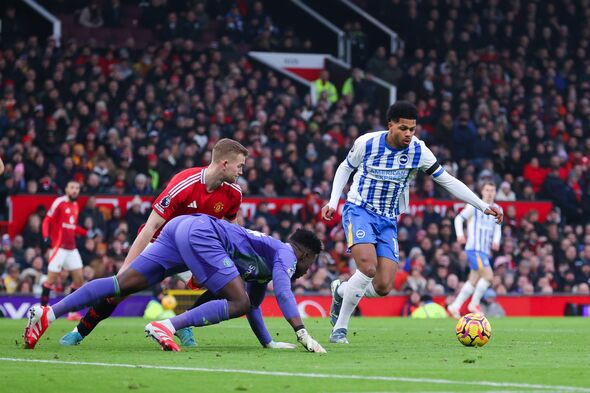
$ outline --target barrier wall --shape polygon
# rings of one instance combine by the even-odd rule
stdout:
[[[586,314],[590,309],[590,295],[584,296],[552,295],[554,296],[499,296],[496,301],[504,308],[507,316],[515,316],[522,317],[529,316],[546,317],[566,315],[566,308],[568,304],[587,306]],[[383,298],[364,298],[359,305],[361,315],[369,317],[393,317],[401,315],[402,309],[407,300],[406,296],[390,296]],[[331,297],[325,296],[296,296],[300,313],[305,316],[316,317],[325,317],[329,316]],[[262,304],[263,316],[283,316],[274,297],[267,297]],[[441,305],[445,304],[445,297],[435,297],[434,300]]]
[[[566,315],[566,308],[572,304],[578,305],[582,315],[590,317],[590,296],[552,295],[554,296],[504,296],[498,297],[497,301],[505,309],[507,316],[513,316],[558,317]],[[400,316],[403,307],[408,298],[404,296],[390,296],[383,298],[363,299],[359,306],[362,315],[368,317],[393,317]],[[0,296],[0,310],[5,317],[15,319],[24,318],[29,307],[38,302],[39,298],[28,296]],[[325,317],[329,316],[331,297],[327,296],[297,296],[296,298],[301,315],[305,317]],[[147,295],[135,295],[128,298],[116,308],[113,316],[141,316],[147,304],[152,297]],[[274,296],[267,296],[262,305],[262,309],[264,317],[283,317]],[[444,298],[438,296],[435,301],[444,305]],[[54,298],[51,303],[57,302],[61,298]]]
[[[17,195],[9,197],[9,233],[11,237],[22,232],[30,215],[36,211],[39,205],[43,205],[48,210],[57,195]],[[256,212],[259,203],[266,202],[271,213],[278,212],[282,206],[286,204],[290,205],[294,214],[305,205],[305,199],[299,198],[244,198],[241,208],[244,216],[251,218]],[[505,212],[509,206],[514,206],[517,220],[532,210],[537,210],[540,222],[544,222],[552,207],[552,202],[499,202]],[[120,206],[123,216],[131,203],[133,196],[99,195],[96,199],[97,206],[108,219],[114,206]],[[449,208],[459,212],[465,203],[449,200],[430,200],[434,206],[434,210],[444,215]],[[408,213],[413,215],[422,213],[427,202],[423,200],[412,200]],[[154,196],[142,196],[142,211],[149,211]],[[85,207],[88,196],[82,195],[78,200],[81,210]],[[321,201],[317,201],[319,210]],[[339,207],[342,208],[343,202]]]
[[[39,297],[29,296],[14,296],[0,295],[0,311],[5,318],[9,318],[16,319],[25,318],[28,310],[32,305],[39,303]],[[148,295],[135,295],[129,297],[119,304],[112,315],[118,317],[133,317],[142,316],[146,306],[153,297]],[[50,304],[53,304],[59,301],[63,297],[57,297],[50,300]],[[81,310],[82,314],[87,310]]]

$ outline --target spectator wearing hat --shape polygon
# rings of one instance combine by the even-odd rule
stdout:
[[[486,317],[502,317],[506,316],[506,313],[502,306],[496,301],[496,292],[491,288],[487,289],[482,298],[482,311]]]
[[[496,195],[496,200],[501,201],[515,201],[516,199],[516,195],[511,189],[510,183],[506,182],[508,181],[503,181],[501,184],[499,189]]]

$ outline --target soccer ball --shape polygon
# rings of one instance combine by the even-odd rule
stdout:
[[[177,301],[175,297],[172,295],[167,295],[162,298],[161,303],[162,307],[166,310],[171,310],[175,309],[177,305]]]
[[[456,334],[458,339],[463,345],[480,347],[487,344],[491,337],[491,325],[484,315],[479,313],[469,313],[460,318],[456,326]]]

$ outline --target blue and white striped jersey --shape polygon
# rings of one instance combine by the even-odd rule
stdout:
[[[500,244],[501,235],[501,225],[497,224],[493,216],[487,215],[470,205],[466,205],[464,209],[459,214],[455,219],[455,228],[458,236],[463,236],[463,223],[467,220],[467,241],[465,247],[465,251],[477,251],[485,254],[489,256],[492,243]],[[498,205],[493,204],[496,208],[501,209]]]
[[[368,133],[357,138],[346,159],[346,163],[350,168],[357,169],[353,182],[347,197],[347,201],[365,208],[379,215],[391,218],[396,217],[407,210],[409,203],[409,185],[419,169],[434,177],[440,176],[444,171],[429,148],[419,138],[413,137],[409,147],[402,150],[395,150],[386,143],[387,130]]]

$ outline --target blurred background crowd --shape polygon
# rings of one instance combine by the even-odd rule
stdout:
[[[449,0],[368,0],[355,2],[396,31],[405,44],[392,54],[383,46],[371,53],[355,51],[349,86],[335,86],[336,96],[322,93],[314,106],[312,97],[286,77],[252,62],[245,53],[249,50],[313,52],[316,39],[296,35],[293,26],[277,24],[261,1],[131,1],[71,2],[63,0],[51,4],[61,12],[71,12],[86,29],[127,24],[129,6],[137,10],[135,22],[154,31],[153,41],[141,48],[133,38],[121,36],[119,44],[102,47],[92,40],[65,39],[59,48],[53,40],[29,36],[19,30],[18,16],[10,5],[4,10],[0,57],[0,154],[7,168],[0,182],[0,217],[7,221],[6,197],[16,194],[59,194],[69,178],[80,181],[84,195],[127,194],[155,197],[173,174],[188,167],[208,165],[212,145],[222,137],[234,138],[250,150],[243,178],[238,179],[244,196],[305,198],[305,206],[295,213],[288,207],[273,215],[262,202],[252,218],[241,217],[242,225],[282,238],[301,225],[315,229],[327,247],[308,275],[296,282],[297,291],[329,293],[329,282],[337,276],[347,277],[354,268],[339,221],[323,222],[318,211],[329,197],[334,172],[359,134],[386,128],[385,114],[373,101],[372,86],[366,82],[373,75],[397,86],[397,97],[415,102],[419,110],[417,136],[425,141],[447,170],[477,192],[480,183],[489,179],[498,186],[497,200],[551,201],[555,207],[544,224],[533,210],[517,221],[514,209],[506,211],[501,250],[491,257],[495,275],[492,287],[496,294],[590,293],[590,24],[590,1],[547,1]],[[411,188],[411,198],[428,200],[424,213],[399,220],[400,268],[395,290],[453,297],[467,277],[468,263],[453,229],[454,210],[438,214],[431,200],[449,198],[428,176],[420,175]],[[87,280],[115,273],[146,215],[138,200],[123,217],[116,207],[106,218],[92,199],[81,209],[80,224],[97,236],[78,239]],[[40,223],[46,213],[42,207],[30,217],[25,231],[12,239],[4,235],[0,252],[0,292],[39,293],[47,263],[41,250]],[[359,48],[365,48],[362,21],[351,20],[347,30]],[[173,278],[163,285],[180,286]]]

